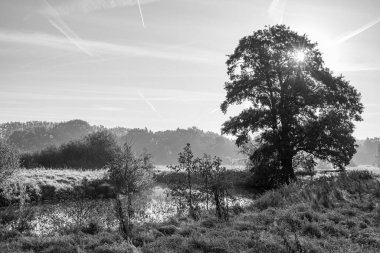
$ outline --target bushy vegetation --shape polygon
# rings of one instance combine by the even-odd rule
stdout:
[[[354,171],[330,177],[322,177],[312,181],[296,182],[265,193],[257,197],[252,205],[242,208],[237,212],[232,212],[228,223],[214,218],[214,212],[205,210],[201,212],[198,220],[189,219],[185,216],[178,216],[161,223],[149,223],[137,224],[132,228],[130,241],[126,241],[117,231],[108,229],[94,221],[83,223],[79,228],[68,230],[62,230],[43,237],[28,235],[28,233],[1,229],[0,234],[1,241],[0,252],[232,252],[258,252],[262,253],[271,252],[364,252],[380,252],[380,209],[378,205],[380,201],[380,183],[371,173]]]
[[[119,230],[125,239],[130,239],[133,225],[132,220],[136,211],[136,205],[135,203],[137,198],[142,197],[142,195],[148,188],[152,186],[153,170],[153,166],[150,161],[150,157],[148,154],[144,154],[139,157],[133,154],[131,146],[125,144],[122,152],[114,159],[109,168],[109,175],[111,184],[114,186],[115,198],[115,210],[116,216],[119,222]]]
[[[227,180],[226,168],[221,166],[222,160],[216,156],[212,159],[210,155],[204,154],[203,158],[198,158],[194,157],[190,144],[188,143],[184,148],[183,152],[179,153],[178,164],[168,166],[173,172],[173,176],[168,183],[171,196],[175,198],[180,208],[188,207],[189,214],[193,219],[197,219],[199,211],[202,208],[200,204],[205,203],[205,209],[209,211],[209,207],[214,206],[216,215],[221,220],[228,221],[229,216],[228,203],[227,198],[231,197],[230,192],[231,184],[229,180]]]
[[[63,145],[58,148],[54,146],[32,154],[26,154],[22,155],[21,160],[22,166],[29,168],[37,167],[58,168],[66,168],[64,167],[83,169],[99,169],[103,168],[110,163],[116,154],[120,152],[120,147],[117,145],[116,136],[107,130],[103,130],[88,135],[80,141],[73,141]]]
[[[20,152],[29,153],[39,152],[50,147],[58,147],[73,141],[77,141],[92,133],[107,130],[116,136],[117,142],[121,145],[127,141],[133,143],[133,148],[135,152],[142,153],[145,148],[148,153],[152,154],[152,162],[156,164],[160,164],[164,165],[171,164],[176,162],[177,156],[186,142],[191,144],[195,155],[199,156],[206,153],[216,156],[221,157],[225,163],[231,164],[237,162],[244,157],[238,153],[238,150],[232,141],[218,134],[211,132],[205,132],[195,127],[184,129],[180,129],[154,132],[147,129],[132,129],[121,127],[106,129],[101,126],[91,126],[88,122],[80,120],[70,120],[72,121],[57,123],[36,121],[23,123],[17,122],[6,123],[0,124],[0,137],[17,148]]]
[[[19,155],[17,151],[10,145],[1,140],[0,141],[0,186],[10,177],[15,170],[19,168]]]

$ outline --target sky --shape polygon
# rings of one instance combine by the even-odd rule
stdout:
[[[284,24],[301,34],[307,34],[312,41],[317,41],[326,64],[336,75],[343,74],[361,93],[364,106],[363,122],[358,123],[354,135],[359,139],[380,136],[380,1],[376,0],[205,0],[0,0],[0,122],[41,120],[57,122],[80,118],[94,124],[108,127],[121,126],[131,128],[147,128],[155,131],[196,126],[201,129],[220,133],[222,123],[239,111],[234,108],[229,115],[224,115],[219,108],[225,96],[224,83],[227,79],[225,62],[243,36],[249,35],[267,25]]]

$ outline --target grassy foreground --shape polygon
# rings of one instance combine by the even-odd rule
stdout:
[[[267,192],[256,199],[254,204],[244,209],[239,207],[232,208],[232,214],[229,222],[220,222],[213,217],[212,213],[204,212],[200,220],[194,221],[185,217],[176,217],[165,223],[152,223],[140,225],[134,228],[134,236],[131,242],[124,241],[116,231],[105,230],[94,223],[68,231],[63,231],[58,234],[42,237],[34,236],[13,231],[2,230],[0,236],[0,252],[264,252],[380,252],[380,182],[367,172],[358,172],[354,171],[334,177],[323,177],[309,182],[299,182],[271,191]]]

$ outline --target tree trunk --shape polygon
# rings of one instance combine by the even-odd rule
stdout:
[[[281,180],[287,184],[290,184],[291,182],[296,180],[296,177],[294,171],[292,162],[293,158],[291,154],[288,154],[291,152],[284,152],[281,157],[281,176],[282,176]]]
[[[188,200],[189,212],[190,216],[195,219],[195,212],[193,204],[192,187],[191,176],[191,172],[189,167],[187,173],[187,177],[189,192]]]
[[[115,203],[115,209],[116,215],[119,221],[119,229],[124,239],[130,239],[131,235],[131,228],[130,219],[124,213],[123,206],[122,208],[122,203],[120,198],[120,194],[116,194]]]
[[[222,213],[220,200],[220,196],[218,190],[215,189],[214,192],[214,196],[215,206],[216,216],[219,218],[217,219],[222,219]]]
[[[207,174],[205,178],[206,184],[206,207],[208,211],[209,209],[209,196],[208,181],[208,176]]]

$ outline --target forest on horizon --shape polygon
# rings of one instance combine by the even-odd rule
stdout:
[[[145,150],[152,155],[152,159],[155,164],[170,164],[176,162],[177,155],[183,147],[183,143],[191,143],[195,154],[200,155],[207,153],[221,157],[225,164],[240,164],[245,155],[240,154],[238,149],[235,145],[234,141],[216,133],[212,132],[206,132],[195,127],[185,129],[181,129],[161,131],[154,132],[146,128],[142,129],[137,128],[131,129],[124,127],[106,128],[102,126],[91,125],[87,122],[82,120],[72,120],[65,122],[48,122],[42,121],[14,122],[4,123],[0,124],[0,137],[17,148],[20,152],[27,153],[37,152],[52,146],[58,147],[69,142],[79,140],[91,133],[102,130],[107,129],[117,137],[117,141],[121,144],[127,141],[133,145],[134,149],[138,154]],[[368,138],[364,140],[357,140],[357,151],[352,160],[352,164],[357,165],[375,165],[378,152],[378,146],[380,143],[380,138]]]
[[[72,120],[70,121],[57,123],[51,122],[34,121],[22,123],[20,122],[13,122],[0,124],[0,138],[4,139],[10,144],[17,148],[22,153],[34,153],[48,148],[53,146],[58,147],[64,144],[82,139],[88,135],[95,132],[107,129],[116,136],[117,142],[121,145],[126,142],[130,143],[136,153],[141,153],[145,151],[152,155],[152,161],[156,164],[171,164],[177,162],[177,156],[183,147],[184,143],[191,143],[195,155],[203,155],[203,153],[207,153],[213,156],[221,157],[225,164],[233,164],[240,163],[244,156],[240,153],[233,140],[212,132],[205,132],[195,127],[185,129],[181,129],[161,131],[154,132],[147,129],[131,129],[123,127],[107,128],[100,126],[91,125],[87,122],[82,120]]]

